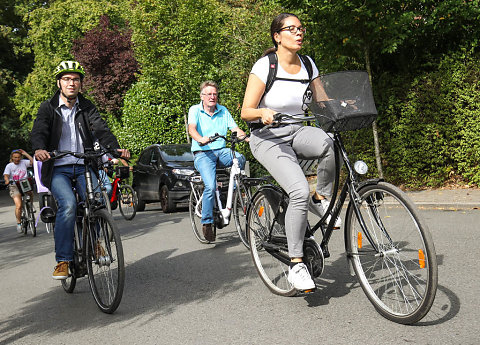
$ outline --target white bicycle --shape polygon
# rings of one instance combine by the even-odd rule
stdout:
[[[224,181],[218,181],[217,175],[217,187],[215,193],[215,202],[213,211],[214,221],[212,228],[215,235],[217,228],[221,229],[229,224],[232,213],[236,229],[243,244],[249,249],[246,225],[246,217],[248,206],[251,201],[251,197],[260,185],[268,182],[267,178],[253,178],[246,176],[244,171],[241,170],[238,160],[235,155],[235,146],[246,139],[246,137],[239,138],[234,131],[230,138],[217,134],[209,138],[209,143],[221,138],[231,144],[231,152],[233,156],[233,162],[232,166],[226,169],[229,173],[228,188],[224,185]],[[202,204],[204,185],[200,174],[196,171],[189,179],[191,190],[189,201],[189,209],[191,222],[194,235],[201,243],[211,243],[203,235],[201,222],[202,216]]]

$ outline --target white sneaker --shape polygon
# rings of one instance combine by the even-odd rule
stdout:
[[[309,200],[309,210],[316,215],[321,218],[322,218],[325,213],[328,209],[330,203],[327,199],[323,199],[319,202],[315,202],[314,199],[313,194],[312,196]],[[339,216],[335,221],[334,228],[340,228],[342,222]],[[325,221],[327,225],[330,221],[331,217],[329,214]]]
[[[294,288],[301,291],[315,289],[316,286],[310,275],[306,266],[304,263],[299,263],[295,265],[294,264],[293,268],[289,268],[289,272],[288,279],[289,283],[293,285]]]
[[[22,232],[23,234],[23,231],[20,223],[17,223],[16,227],[17,233],[21,234]]]

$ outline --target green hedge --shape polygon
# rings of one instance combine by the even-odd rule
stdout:
[[[454,54],[443,59],[436,70],[419,76],[387,77],[377,87],[381,94],[379,122],[385,174],[389,179],[410,187],[429,186],[439,186],[453,180],[476,185],[480,184],[480,125],[479,121],[480,111],[480,69],[478,56]]]

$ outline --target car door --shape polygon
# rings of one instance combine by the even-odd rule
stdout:
[[[148,200],[147,196],[148,192],[148,168],[151,157],[151,148],[148,148],[143,151],[138,160],[134,168],[133,174],[134,178],[133,183],[134,187],[137,192],[140,199],[144,200]]]
[[[161,165],[159,149],[158,147],[153,147],[149,167],[149,190],[150,188],[149,194],[152,198],[152,200],[160,200],[160,190],[161,170],[162,166]]]

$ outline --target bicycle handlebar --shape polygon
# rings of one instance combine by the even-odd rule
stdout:
[[[242,137],[238,137],[236,134],[236,132],[232,132],[231,138],[230,139],[225,136],[221,135],[217,133],[210,137],[209,138],[208,142],[204,143],[199,143],[200,146],[204,146],[217,140],[221,138],[230,143],[239,143],[246,140],[249,136],[250,135],[246,135]]]
[[[120,158],[120,154],[115,150],[109,149],[102,149],[98,151],[81,152],[65,151],[59,151],[55,150],[51,152],[49,152],[51,159],[57,159],[70,155],[80,159],[93,160],[98,158],[102,156],[107,153],[110,154],[116,158]]]
[[[272,123],[266,125],[258,131],[262,132],[267,129],[275,127],[281,124],[286,119],[292,120],[292,121],[288,123],[297,123],[305,121],[309,121],[315,119],[315,116],[302,114],[297,114],[293,115],[281,113],[277,113],[273,115],[274,118]]]

